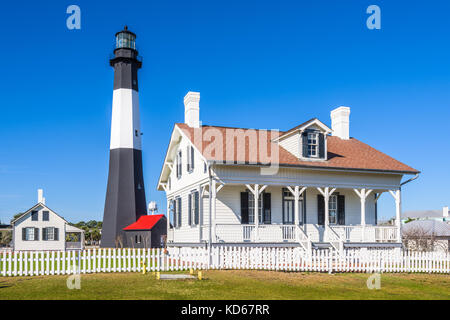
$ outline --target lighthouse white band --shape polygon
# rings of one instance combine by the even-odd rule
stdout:
[[[132,89],[127,89],[122,88],[113,90],[113,102],[112,113],[111,132],[110,149],[123,148],[129,148],[141,150],[141,133],[140,128],[139,105],[138,92]]]

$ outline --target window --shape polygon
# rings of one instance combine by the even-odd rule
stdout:
[[[176,159],[176,174],[177,178],[180,178],[182,175],[182,155],[181,151],[182,150],[178,151]]]
[[[189,213],[188,211],[189,219],[189,225],[198,225],[199,223],[199,192],[197,191],[192,191],[188,196],[188,205]]]
[[[135,235],[135,243],[138,244],[142,243],[142,236],[140,235]]]
[[[49,221],[49,211],[43,211],[43,221]]]
[[[38,211],[32,211],[31,215],[32,221],[38,221]]]
[[[329,199],[329,223],[332,224],[337,224],[337,214],[338,208],[337,195],[331,195]]]
[[[52,227],[47,227],[42,229],[42,240],[47,241],[57,241],[58,239],[58,228]]]
[[[192,146],[187,146],[187,150],[186,154],[187,160],[187,170],[190,174],[193,171],[194,167],[194,150]]]
[[[37,237],[37,232],[35,231],[39,230],[32,227],[22,228],[22,240],[27,241],[31,241],[38,240]]]
[[[308,157],[318,157],[318,133],[314,132],[309,132],[307,135],[308,153]]]
[[[43,240],[47,240],[52,241],[54,240],[54,228],[52,227],[46,227],[48,228],[43,228]]]

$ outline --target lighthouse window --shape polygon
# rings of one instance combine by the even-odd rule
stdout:
[[[135,136],[138,137],[138,130],[135,130]]]

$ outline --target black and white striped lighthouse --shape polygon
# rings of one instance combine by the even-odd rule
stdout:
[[[110,60],[110,64],[114,69],[114,83],[111,130],[109,171],[102,230],[101,247],[107,247],[126,246],[130,240],[126,238],[123,228],[133,223],[141,216],[146,214],[146,202],[143,177],[138,89],[138,79],[137,74],[142,65],[135,43],[136,35],[125,26],[124,30],[116,33],[116,47],[114,51],[114,57]]]

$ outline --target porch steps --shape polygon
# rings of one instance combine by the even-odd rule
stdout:
[[[312,242],[312,248],[315,249],[327,249],[333,246],[328,242]]]

